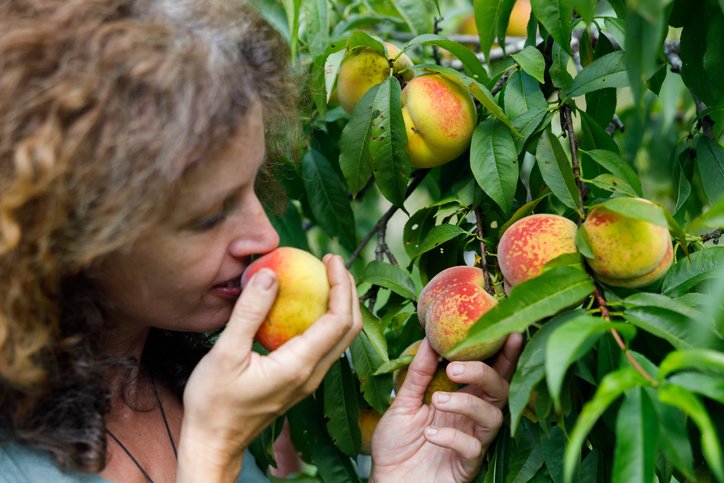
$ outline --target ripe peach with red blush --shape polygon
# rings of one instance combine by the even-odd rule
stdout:
[[[535,214],[520,219],[511,225],[503,234],[498,245],[498,263],[508,287],[513,287],[541,274],[544,265],[562,254],[577,252],[576,241],[577,227],[575,223],[564,217],[552,214]]]
[[[432,348],[442,356],[467,337],[468,330],[487,312],[497,304],[497,300],[484,290],[484,277],[481,269],[467,266],[456,266],[444,270],[431,279],[421,293],[418,302],[418,316]],[[457,353],[452,360],[482,360],[491,356],[503,345],[505,338],[495,340],[483,341]]]
[[[301,334],[327,311],[330,288],[325,265],[313,255],[305,251],[290,247],[281,247],[255,260],[247,267],[242,277],[242,288],[246,286],[252,276],[262,268],[270,269],[277,275],[279,286],[277,297],[265,320],[260,327],[256,335],[256,340],[268,350],[274,350],[293,337]]]

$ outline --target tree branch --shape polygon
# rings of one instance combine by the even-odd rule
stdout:
[[[713,232],[704,234],[700,236],[700,238],[703,243],[713,240],[713,245],[718,245],[720,239],[723,234],[724,236],[724,230],[722,229],[718,229]]]
[[[584,213],[584,202],[587,197],[588,192],[587,188],[581,178],[581,174],[580,163],[578,157],[578,150],[573,127],[571,108],[567,104],[563,103],[560,110],[560,115],[561,127],[567,135],[570,147],[572,162],[572,168],[579,196],[577,202],[579,211],[578,216],[579,224],[583,221]]]
[[[346,268],[349,269],[375,234],[379,232],[382,227],[385,227],[398,208],[398,207],[392,205],[365,237],[361,241],[345,264]],[[412,181],[408,187],[406,192],[405,199],[418,187],[428,173],[430,169],[421,169],[414,172]]]
[[[491,295],[495,295],[491,279],[487,262],[487,248],[484,239],[484,219],[481,207],[477,207],[475,211],[477,230],[477,235],[479,239],[481,251],[480,258],[480,267],[483,272],[484,280],[484,289]]]

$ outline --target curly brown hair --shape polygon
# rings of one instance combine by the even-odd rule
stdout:
[[[239,1],[137,0],[0,0],[0,294],[0,422],[17,441],[49,451],[61,468],[98,471],[106,465],[104,413],[108,410],[109,392],[102,377],[107,369],[124,362],[104,358],[98,348],[100,334],[107,328],[83,271],[114,251],[126,247],[162,218],[175,188],[188,170],[214,155],[241,126],[250,105],[258,99],[263,105],[268,139],[278,139],[275,133],[296,131],[296,102],[286,46],[276,32]],[[153,330],[142,357],[163,381],[181,392],[188,374],[206,349],[202,335],[167,333]]]

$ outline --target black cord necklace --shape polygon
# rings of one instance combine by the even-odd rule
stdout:
[[[152,377],[151,382],[154,392],[154,393],[167,433],[175,458],[178,458],[176,446],[167,419],[156,384]],[[134,456],[131,452],[110,429],[106,428],[108,434],[127,455],[141,472],[149,483],[154,483],[153,479],[151,478],[149,474],[141,464]]]

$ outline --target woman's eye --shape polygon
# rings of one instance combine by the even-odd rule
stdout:
[[[223,203],[222,208],[216,213],[193,224],[193,228],[198,231],[203,231],[211,229],[218,225],[219,223],[223,222],[236,207],[236,198],[227,198]]]

